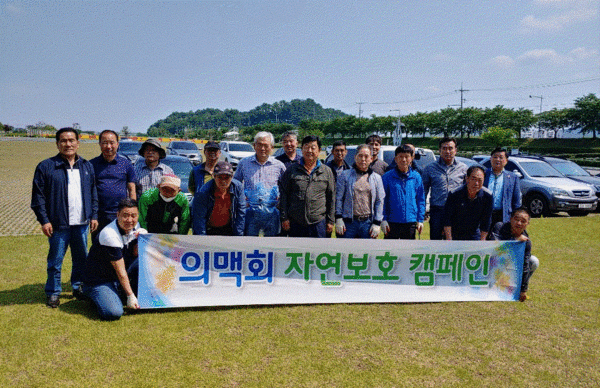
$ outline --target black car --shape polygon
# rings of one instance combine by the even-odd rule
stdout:
[[[117,151],[118,154],[129,159],[133,164],[139,155],[139,151],[143,143],[138,141],[120,140],[119,147]]]

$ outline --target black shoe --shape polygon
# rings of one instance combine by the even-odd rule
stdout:
[[[49,307],[53,308],[57,308],[60,304],[60,302],[59,295],[51,295],[46,297],[46,305]]]
[[[77,298],[75,299],[82,301],[90,299],[85,295],[81,289],[82,288],[78,288],[73,290],[73,297]]]

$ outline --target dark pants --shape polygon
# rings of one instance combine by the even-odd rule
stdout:
[[[301,237],[326,238],[326,222],[324,218],[323,220],[314,224],[310,225],[302,225],[290,220],[290,224],[289,237]]]
[[[444,207],[436,206],[430,206],[430,221],[429,219],[430,226],[430,240],[444,240],[443,233],[443,225]]]
[[[416,236],[417,223],[400,223],[388,222],[390,229],[389,233],[385,237],[385,239],[410,239],[414,240]]]
[[[230,222],[229,224],[221,227],[213,227],[207,226],[206,234],[209,235],[233,236],[233,230]]]

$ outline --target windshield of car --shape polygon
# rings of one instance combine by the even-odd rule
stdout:
[[[185,160],[183,161],[176,161],[164,159],[161,162],[167,165],[172,168],[175,174],[183,180],[187,180],[191,171],[193,167],[191,163]]]
[[[187,150],[191,150],[198,151],[196,144],[188,142],[175,142],[172,144],[172,148],[177,149]]]
[[[556,169],[563,174],[567,176],[590,176],[590,174],[581,167],[573,162],[567,161],[561,162],[551,162],[552,166]]]
[[[253,147],[249,144],[245,143],[230,143],[229,146],[229,151],[251,152],[255,152],[254,151]]]
[[[520,162],[522,168],[532,177],[542,177],[546,178],[551,177],[563,177],[563,175],[555,169],[546,163],[540,162]]]
[[[143,144],[140,142],[121,142],[119,145],[118,152],[121,153],[137,153]]]

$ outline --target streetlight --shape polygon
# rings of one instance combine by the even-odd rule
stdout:
[[[529,95],[529,98],[539,98],[540,100],[540,113],[542,113],[543,96],[541,96]]]

